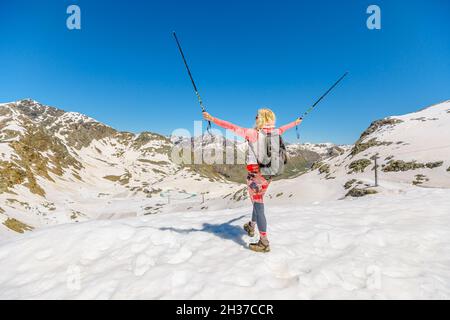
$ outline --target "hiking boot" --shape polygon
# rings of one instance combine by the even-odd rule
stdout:
[[[245,224],[244,225],[243,227],[244,229],[250,237],[253,237],[255,233],[255,227],[253,223],[249,222]]]
[[[249,245],[249,249],[256,252],[263,252],[265,253],[270,252],[270,248],[269,241],[266,239],[268,238],[262,238],[256,243],[254,243]]]

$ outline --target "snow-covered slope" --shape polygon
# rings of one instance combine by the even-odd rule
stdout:
[[[273,250],[268,254],[253,253],[245,247],[250,240],[244,233],[241,226],[249,218],[250,206],[230,210],[165,213],[144,217],[61,225],[30,233],[14,241],[0,243],[0,298],[7,299],[168,299],[318,299],[322,298],[359,299],[450,299],[450,264],[447,256],[450,251],[450,213],[448,209],[450,190],[414,188],[404,193],[393,195],[376,195],[371,197],[330,201],[319,205],[295,206],[268,206],[269,232]]]
[[[347,195],[360,196],[373,192],[389,193],[398,192],[411,186],[431,188],[450,188],[450,100],[430,107],[417,112],[400,116],[394,116],[373,122],[353,146],[337,156],[317,162],[313,166],[313,170],[298,178],[273,184],[269,195],[280,202],[289,197],[301,203],[308,203],[330,199],[338,199]],[[379,187],[374,188],[375,182],[374,159],[375,155],[377,158]]]

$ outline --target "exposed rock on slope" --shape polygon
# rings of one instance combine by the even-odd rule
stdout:
[[[89,117],[73,112],[68,112],[44,105],[32,100],[23,100],[0,105],[0,202],[2,209],[0,220],[0,233],[3,226],[12,226],[11,221],[23,221],[24,225],[37,226],[63,222],[80,221],[103,216],[102,210],[111,210],[116,212],[112,217],[128,216],[133,211],[133,215],[160,212],[169,207],[167,199],[158,196],[160,191],[170,189],[173,193],[189,191],[198,195],[206,189],[213,195],[221,189],[241,188],[224,180],[222,184],[214,184],[205,176],[173,163],[170,157],[173,144],[167,137],[147,131],[137,135],[126,132],[120,132]],[[130,198],[136,199],[130,206]]]

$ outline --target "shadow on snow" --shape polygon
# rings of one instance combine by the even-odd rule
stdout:
[[[210,233],[223,239],[231,240],[242,246],[246,247],[247,245],[243,238],[246,233],[241,226],[231,225],[233,223],[246,217],[246,215],[243,215],[221,224],[214,224],[204,223],[201,228],[182,229],[171,227],[165,227],[159,228],[159,230],[166,231],[171,231],[176,232],[182,234],[187,234],[193,232],[205,232]]]

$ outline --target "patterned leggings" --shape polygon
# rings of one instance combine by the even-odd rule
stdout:
[[[252,221],[257,223],[258,228],[259,232],[265,235],[267,229],[267,225],[266,218],[264,212],[264,196],[270,184],[270,179],[268,180],[262,176],[259,171],[249,171],[247,178],[247,183],[249,195],[252,201],[253,205]]]
[[[264,196],[270,184],[270,179],[269,181],[264,178],[261,174],[260,172],[248,172],[247,179],[247,183],[249,195],[253,203],[264,203]]]

